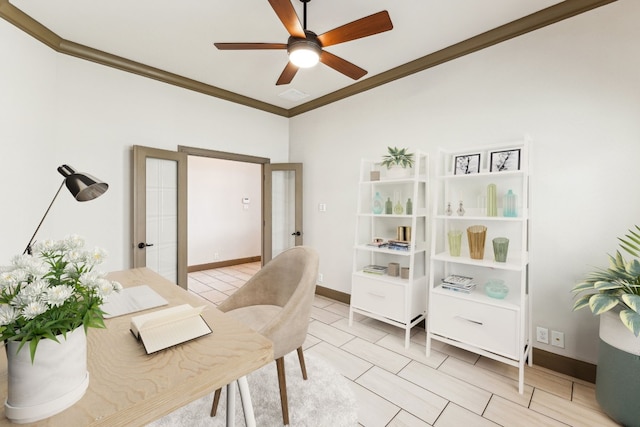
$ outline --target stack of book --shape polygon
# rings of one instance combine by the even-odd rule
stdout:
[[[469,277],[458,275],[449,275],[442,281],[441,288],[469,294],[475,289],[476,285],[471,277]]]
[[[395,250],[408,251],[410,247],[410,242],[405,241],[393,240],[389,240],[387,246],[388,249]]]
[[[368,265],[363,268],[363,272],[372,274],[383,275],[387,272],[387,267],[376,265]]]

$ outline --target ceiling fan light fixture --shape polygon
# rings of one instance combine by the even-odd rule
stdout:
[[[319,61],[321,50],[320,46],[315,42],[305,39],[299,39],[301,40],[296,40],[291,43],[288,48],[289,59],[291,63],[300,68],[310,68],[316,65]]]

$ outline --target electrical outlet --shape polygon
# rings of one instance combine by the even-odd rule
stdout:
[[[564,339],[564,333],[562,332],[556,331],[552,331],[551,336],[551,344],[556,347],[565,348]]]
[[[214,260],[218,260],[219,258],[219,254],[218,252],[214,252]]]
[[[323,283],[323,275],[324,274],[320,273],[318,275],[318,283]]]
[[[548,330],[549,329],[538,326],[536,329],[536,340],[539,342],[547,344],[549,343],[549,339]]]

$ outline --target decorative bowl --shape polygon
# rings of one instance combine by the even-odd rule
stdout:
[[[489,279],[485,285],[485,292],[489,297],[499,299],[504,299],[507,295],[509,291],[508,287],[505,285],[503,280],[497,279]]]

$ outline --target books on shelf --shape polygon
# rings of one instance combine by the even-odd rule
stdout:
[[[363,272],[371,274],[375,274],[382,275],[386,274],[387,268],[388,267],[376,265],[368,265],[364,267],[363,268]]]
[[[135,316],[131,318],[130,329],[135,338],[143,342],[147,355],[169,347],[212,333],[210,328],[200,315],[206,306],[194,307],[188,304],[185,304],[156,311],[146,314]]]
[[[470,294],[475,289],[476,285],[471,277],[456,275],[450,275],[442,280],[441,287],[444,289]]]

